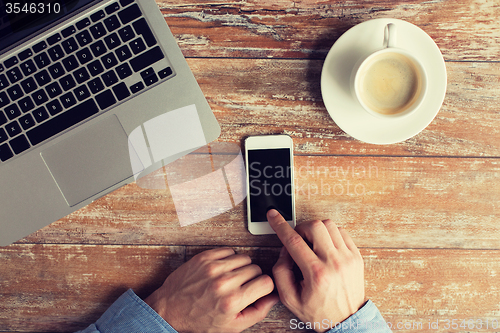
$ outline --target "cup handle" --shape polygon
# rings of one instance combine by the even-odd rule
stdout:
[[[388,23],[386,27],[387,35],[387,48],[392,47],[396,47],[397,37],[396,25],[392,23]]]

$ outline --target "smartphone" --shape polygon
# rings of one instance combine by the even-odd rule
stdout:
[[[286,135],[267,135],[265,136],[256,136],[248,137],[245,141],[245,155],[247,194],[247,208],[248,228],[249,232],[255,235],[274,233],[268,222],[266,217],[267,211],[274,208],[282,215],[293,229],[295,226],[295,208],[293,158],[293,142],[290,136]]]

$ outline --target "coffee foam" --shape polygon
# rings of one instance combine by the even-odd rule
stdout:
[[[422,79],[418,70],[411,60],[404,55],[393,52],[386,52],[376,56],[363,66],[363,70],[360,74],[360,95],[366,105],[374,111],[386,115],[397,114],[405,111],[416,101],[422,88]]]

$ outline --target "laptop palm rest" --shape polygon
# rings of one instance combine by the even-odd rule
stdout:
[[[79,131],[68,138],[42,151],[41,155],[45,163],[61,192],[68,205],[73,206],[118,183],[133,175],[127,137],[123,128],[117,117],[113,115]]]

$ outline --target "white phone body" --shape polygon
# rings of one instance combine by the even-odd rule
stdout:
[[[292,228],[295,228],[296,223],[295,218],[295,207],[293,159],[293,142],[290,136],[286,135],[249,136],[245,141],[245,155],[247,199],[247,210],[248,228],[249,232],[255,235],[270,234],[275,233],[267,221],[266,214],[269,209],[274,208],[278,210],[285,218]]]

